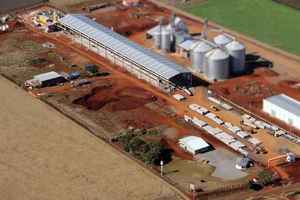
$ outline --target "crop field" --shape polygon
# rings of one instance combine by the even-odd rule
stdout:
[[[33,98],[15,85],[0,76],[1,101],[0,114],[1,149],[0,158],[0,179],[1,189],[0,191],[1,199],[21,199],[25,200],[34,199],[72,199],[76,200],[89,199],[113,199],[117,200],[126,199],[181,199],[176,192],[172,190],[169,186],[137,164],[112,148],[112,147],[100,140],[95,139],[88,131],[48,106]],[[141,186],[140,183],[147,185],[148,187]]]
[[[207,18],[218,23],[218,24],[247,35],[270,45],[295,54],[300,55],[300,48],[297,42],[300,32],[300,28],[298,24],[300,20],[300,12],[297,10],[270,0],[238,0],[240,1],[232,0],[209,0],[207,1],[195,1],[188,5],[180,6],[186,11],[198,16]]]

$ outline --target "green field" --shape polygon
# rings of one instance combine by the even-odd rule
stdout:
[[[201,17],[205,17],[221,25],[254,38],[258,40],[269,44],[273,46],[295,54],[300,55],[300,44],[299,40],[300,36],[300,11],[274,2],[271,0],[207,0],[206,2],[198,3],[197,2],[182,7],[185,11]]]

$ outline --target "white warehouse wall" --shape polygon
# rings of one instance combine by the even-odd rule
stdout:
[[[280,107],[280,105],[276,105],[265,99],[263,101],[263,111],[267,113],[271,116],[284,122],[298,129],[300,129],[300,116],[298,116]]]

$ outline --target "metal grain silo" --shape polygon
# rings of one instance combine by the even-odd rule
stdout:
[[[171,48],[171,36],[172,32],[168,29],[164,27],[164,28],[161,29],[161,49],[166,52],[169,52]]]
[[[192,64],[193,68],[200,72],[203,72],[204,70],[204,60],[205,54],[213,49],[212,45],[211,45],[204,41],[199,41],[195,47],[193,49],[191,54]]]
[[[233,37],[227,34],[221,34],[215,37],[214,38],[213,40],[215,44],[221,47],[223,47],[229,43],[233,41]]]
[[[218,48],[219,49],[215,49],[205,54],[205,59],[204,72],[208,79],[211,80],[221,80],[229,78],[230,73],[229,62],[229,54],[226,52]]]
[[[157,26],[159,27],[154,31],[152,36],[153,36],[155,46],[157,49],[161,49],[161,32],[162,28],[161,26]]]
[[[230,56],[230,60],[231,72],[234,74],[241,74],[246,72],[245,60],[246,50],[245,46],[241,43],[237,41],[234,41],[226,45],[226,48]]]

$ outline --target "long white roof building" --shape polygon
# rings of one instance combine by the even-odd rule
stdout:
[[[176,76],[182,74],[189,76],[191,72],[162,56],[133,42],[121,35],[98,23],[87,17],[83,15],[77,14],[68,14],[59,19],[59,23],[65,27],[74,30],[103,45],[108,48],[112,51],[116,52],[117,54],[130,60],[138,65],[143,67],[147,70],[159,77],[166,80],[170,80]]]

